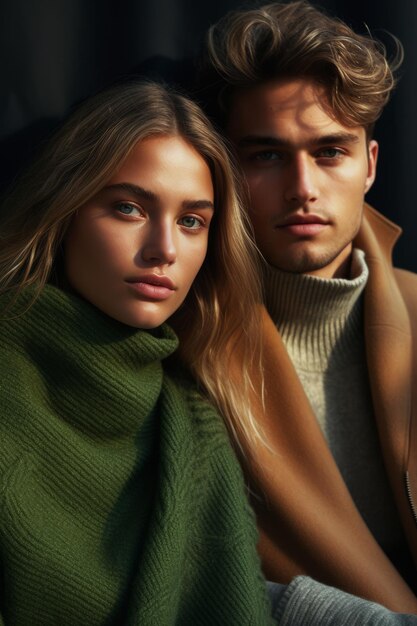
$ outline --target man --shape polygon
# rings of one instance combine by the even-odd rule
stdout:
[[[391,249],[401,230],[363,202],[376,174],[378,144],[372,137],[373,128],[395,84],[394,72],[400,61],[389,65],[382,47],[369,37],[357,35],[341,21],[330,18],[306,2],[292,2],[229,14],[209,30],[201,81],[215,96],[216,115],[235,147],[249,186],[251,215],[257,244],[267,263],[264,269],[265,303],[274,324],[266,317],[263,332],[266,363],[265,379],[266,395],[261,426],[268,443],[246,451],[246,469],[260,530],[259,549],[267,578],[284,583],[300,572],[403,612],[417,612],[417,576],[413,559],[417,562],[417,410],[412,395],[416,386],[417,318],[417,276],[391,267]]]

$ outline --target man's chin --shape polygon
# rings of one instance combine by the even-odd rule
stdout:
[[[288,273],[297,274],[305,274],[324,278],[345,277],[349,270],[349,263],[350,253],[346,255],[342,255],[340,251],[333,254],[291,256],[276,258],[271,258],[268,262],[272,267]]]

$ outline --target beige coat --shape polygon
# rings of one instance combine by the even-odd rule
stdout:
[[[260,531],[259,549],[267,579],[286,582],[296,574],[305,573],[321,581],[375,601],[400,612],[417,613],[417,599],[387,558],[364,523],[344,483],[278,332],[268,315],[264,311],[263,330],[265,355],[266,397],[265,411],[258,405],[257,412],[272,450],[259,445],[252,457],[248,455],[244,464]],[[374,408],[383,456],[399,513],[411,552],[417,562],[417,503],[417,275],[392,268],[391,250],[401,230],[367,205],[362,226],[354,244],[365,251],[370,274],[365,291],[364,324],[368,368]]]

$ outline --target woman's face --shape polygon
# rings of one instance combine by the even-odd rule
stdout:
[[[175,312],[184,300],[206,256],[210,223],[213,215],[214,192],[210,171],[205,161],[193,147],[178,136],[153,136],[137,143],[127,159],[105,187],[77,212],[71,223],[65,239],[65,263],[67,279],[76,292],[111,317],[131,326],[139,328],[154,328],[161,324]]]

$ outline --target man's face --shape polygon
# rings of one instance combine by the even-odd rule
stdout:
[[[239,158],[248,182],[251,201],[250,214],[259,248],[270,265],[289,272],[310,274],[326,278],[348,276],[352,242],[361,224],[364,196],[374,181],[378,148],[376,141],[367,142],[364,127],[346,127],[331,117],[322,104],[326,99],[323,89],[307,79],[300,79],[266,83],[237,92],[232,103],[227,131],[236,146]]]

